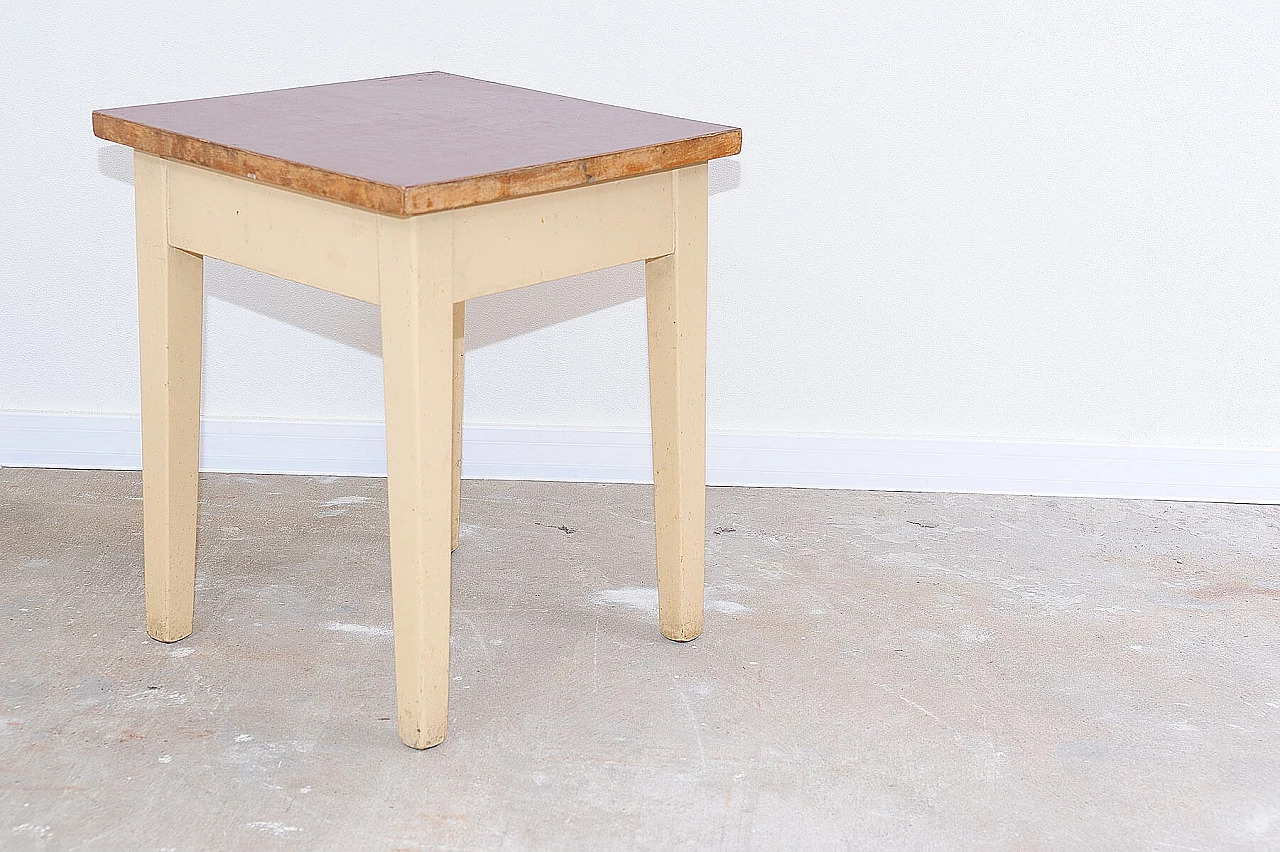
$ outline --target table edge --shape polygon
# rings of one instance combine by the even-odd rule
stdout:
[[[239,177],[396,216],[409,216],[460,208],[681,168],[741,152],[742,129],[728,127],[698,136],[586,157],[421,185],[399,186],[323,169],[135,122],[101,110],[91,114],[94,136],[163,158],[195,165]]]

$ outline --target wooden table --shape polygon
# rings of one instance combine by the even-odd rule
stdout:
[[[406,745],[425,749],[446,737],[451,551],[458,543],[464,314],[467,299],[627,262],[645,259],[653,442],[660,630],[674,641],[689,641],[702,632],[704,535],[707,162],[740,151],[740,130],[439,73],[430,73],[94,112],[94,134],[134,148],[141,363],[146,622],[149,634],[164,643],[180,640],[192,632],[195,569],[203,256],[214,257],[381,306],[387,440],[391,570],[399,733]]]

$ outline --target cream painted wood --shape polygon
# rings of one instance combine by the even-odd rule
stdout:
[[[452,384],[453,388],[452,427],[452,480],[451,549],[456,549],[460,542],[460,529],[462,449],[462,436],[464,381],[465,343],[465,302],[455,302],[453,309],[453,369]]]
[[[705,398],[707,279],[707,168],[705,164],[673,171],[675,252],[646,262],[647,307],[660,629],[665,636],[676,641],[689,641],[702,632],[705,529]]]
[[[446,735],[449,649],[451,524],[453,467],[453,302],[451,289],[453,248],[452,211],[409,219],[379,217],[378,236],[388,466],[393,618],[399,730],[402,741],[417,749],[440,743]]]
[[[459,301],[670,253],[672,249],[672,181],[669,172],[626,179],[547,194],[481,205],[456,211],[454,299]]]
[[[439,213],[455,217],[454,301],[460,301],[672,252],[672,172],[626,179]],[[378,304],[376,212],[177,162],[167,161],[171,183],[170,238],[174,246],[368,302]]]
[[[202,257],[170,246],[167,211],[171,197],[165,161],[140,153],[135,155],[135,197],[139,309],[143,478],[144,565],[147,630],[152,637],[164,642],[174,642],[192,633],[195,575],[202,314]]]
[[[378,304],[378,265],[377,214],[367,210],[274,187],[185,164],[168,161],[170,188],[170,241],[175,246],[374,304]]]
[[[442,741],[446,734],[449,648],[450,551],[458,545],[466,298],[646,258],[660,620],[663,635],[685,642],[701,633],[704,531],[707,169],[703,166],[408,218],[373,212],[138,153],[136,179],[143,394],[147,630],[163,642],[179,639],[191,632],[194,586],[203,254],[381,305],[385,385],[392,586],[399,733],[406,744],[424,749]]]

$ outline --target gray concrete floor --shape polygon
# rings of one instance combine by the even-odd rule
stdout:
[[[221,475],[204,477],[194,635],[171,647],[147,639],[143,628],[139,477],[133,473],[0,469],[0,849],[1149,849],[1280,849],[1280,508],[1251,506],[957,495],[722,489],[709,491],[707,620],[703,637],[681,646],[657,634],[650,490],[641,486],[466,482],[463,542],[454,557],[450,736],[439,748],[415,753],[396,739],[384,482],[370,479]]]

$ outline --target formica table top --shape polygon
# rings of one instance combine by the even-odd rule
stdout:
[[[95,135],[151,154],[394,215],[416,215],[683,167],[740,152],[740,129],[561,96],[439,72],[96,111],[92,114]]]

